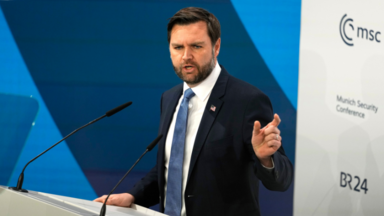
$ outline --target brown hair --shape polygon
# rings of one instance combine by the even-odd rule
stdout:
[[[220,24],[218,20],[213,14],[202,8],[192,7],[188,7],[180,10],[169,19],[169,22],[167,26],[168,34],[168,43],[170,43],[171,36],[171,32],[175,24],[176,25],[186,25],[195,23],[200,21],[204,21],[207,24],[208,34],[211,40],[213,46],[215,45],[216,41],[220,38],[221,32],[220,28]]]

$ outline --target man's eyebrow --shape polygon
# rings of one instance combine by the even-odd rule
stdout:
[[[190,44],[192,45],[202,45],[206,43],[203,41],[199,42],[196,42]]]
[[[202,45],[206,43],[203,41],[197,41],[199,42],[194,42],[188,45]],[[181,44],[175,43],[171,43],[171,45],[175,47],[176,46],[184,46]]]
[[[183,46],[181,44],[175,43],[171,43],[172,46]]]

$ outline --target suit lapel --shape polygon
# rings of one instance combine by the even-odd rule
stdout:
[[[221,65],[222,69],[221,72],[215,85],[210,96],[204,111],[196,137],[191,158],[189,170],[187,184],[194,167],[202,148],[205,143],[206,138],[224,102],[220,99],[225,93],[228,77],[228,72]]]
[[[159,133],[163,134],[163,136],[162,140],[159,144],[158,153],[158,160],[157,165],[158,165],[159,187],[162,197],[164,194],[164,167],[165,145],[167,137],[167,136],[171,121],[180,97],[181,97],[183,88],[183,85],[179,85],[172,91],[168,94],[162,98],[162,112],[166,112],[161,116],[164,116],[161,120],[159,131]]]
[[[164,113],[164,118],[160,126],[160,130],[163,134],[164,138],[165,141],[167,135],[170,124],[172,120],[173,114],[174,116],[175,109],[182,94],[183,85],[179,85],[174,91],[170,92],[170,95],[164,98],[163,99],[162,103],[165,104],[164,109],[163,111],[167,113]]]

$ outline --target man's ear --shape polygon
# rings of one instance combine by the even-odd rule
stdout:
[[[215,44],[214,49],[215,58],[217,58],[218,54],[219,55],[221,43],[221,38],[218,38],[218,39]]]

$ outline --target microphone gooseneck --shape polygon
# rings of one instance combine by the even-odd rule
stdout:
[[[66,136],[58,142],[53,145],[28,162],[24,167],[19,177],[16,187],[9,187],[9,189],[10,189],[21,192],[28,192],[27,190],[23,189],[22,188],[23,183],[24,179],[24,172],[27,166],[32,162],[60,143],[66,139],[71,136],[78,131],[98,121],[107,116],[107,117],[111,116],[116,113],[127,107],[132,104],[132,102],[128,102],[115,108],[107,112],[102,116],[86,124],[75,130]]]
[[[145,151],[138,159],[128,171],[120,180],[111,191],[108,195],[104,202],[100,212],[100,216],[105,216],[106,210],[106,205],[107,201],[110,196],[120,184],[130,172],[136,165],[146,153],[152,150],[160,140],[161,139],[163,135],[161,134],[154,140],[153,140],[151,144],[149,144]]]
[[[107,111],[105,115],[109,117],[120,111],[124,109],[132,104],[131,100],[130,102],[128,102],[117,107],[108,111]]]

